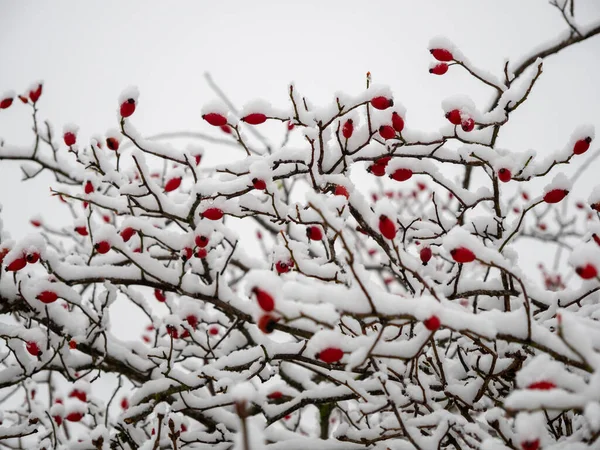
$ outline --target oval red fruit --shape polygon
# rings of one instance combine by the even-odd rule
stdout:
[[[440,63],[429,69],[429,73],[437,75],[441,75],[445,74],[448,70],[448,64],[444,63]]]
[[[135,111],[136,107],[136,102],[133,98],[129,98],[124,102],[120,105],[120,115],[124,118],[130,117]]]
[[[258,125],[263,123],[267,120],[267,116],[265,114],[259,113],[254,113],[247,115],[241,119],[243,121],[248,124],[253,125]]]
[[[442,62],[446,62],[451,61],[453,60],[453,56],[451,52],[445,49],[441,48],[434,48],[436,49],[431,49],[430,52],[435,59]]]
[[[400,182],[405,181],[411,178],[413,174],[413,172],[409,169],[402,168],[395,170],[389,177],[393,179]]]
[[[221,209],[217,208],[208,208],[202,213],[202,217],[211,220],[218,220],[222,218],[223,216],[223,212]]]
[[[307,235],[310,240],[319,241],[323,239],[323,234],[321,228],[317,226],[311,226],[307,228]]]
[[[40,258],[40,254],[36,252],[31,252],[26,255],[27,262],[31,264],[34,264],[38,262]]]
[[[41,351],[38,345],[35,341],[29,341],[27,342],[26,343],[26,348],[27,352],[31,354],[33,356],[37,356],[41,355]]]
[[[393,112],[392,115],[392,125],[395,131],[399,133],[403,131],[405,125],[404,120],[397,112]]]
[[[125,397],[121,399],[120,405],[123,410],[127,410],[129,407],[129,403],[127,398]]]
[[[465,263],[469,263],[475,260],[475,255],[472,251],[467,248],[463,247],[459,247],[450,251],[451,256],[456,262],[461,264]]]
[[[354,130],[353,121],[352,119],[348,119],[344,124],[342,128],[342,133],[345,139],[349,139],[352,135]]]
[[[430,247],[423,247],[420,251],[420,258],[424,266],[427,265],[430,260],[432,256],[432,251]]]
[[[349,196],[349,193],[345,186],[337,185],[335,188],[334,195],[339,196],[343,196],[347,198],[348,200]]]
[[[65,134],[64,132],[63,138],[65,145],[70,146],[71,146],[75,145],[76,141],[76,135],[72,132],[66,132]]]
[[[273,311],[275,306],[275,302],[272,296],[267,292],[259,288],[254,287],[253,291],[259,305],[264,311],[268,312]]]
[[[207,246],[209,242],[209,239],[205,236],[201,235],[195,237],[195,244],[199,247],[203,248]]]
[[[58,299],[58,295],[55,292],[46,290],[38,294],[36,298],[40,301],[45,304],[49,304],[54,302]]]
[[[257,178],[253,178],[252,181],[253,187],[258,190],[265,190],[266,188],[266,182],[263,180]]]
[[[453,124],[456,125],[460,125],[462,121],[460,110],[456,109],[455,109],[446,113],[445,117]]]
[[[211,125],[221,127],[227,125],[227,119],[224,115],[217,113],[210,113],[202,115],[202,118],[206,121]]]
[[[500,180],[501,181],[505,183],[510,181],[512,178],[512,176],[511,171],[505,168],[501,168],[498,172],[498,177]]]
[[[165,185],[165,192],[171,192],[177,189],[181,184],[182,178],[180,177],[177,177],[169,179]]]
[[[338,348],[333,347],[329,347],[321,351],[318,355],[318,359],[328,364],[339,362],[342,358],[344,354],[342,350]]]
[[[560,189],[553,189],[545,194],[543,198],[544,202],[552,204],[557,203],[564,199],[569,192],[568,190]]]
[[[556,388],[556,384],[551,381],[545,380],[541,380],[543,381],[538,381],[531,384],[527,386],[527,389],[536,390],[548,390]]]
[[[133,236],[136,232],[137,231],[133,228],[131,227],[127,227],[121,231],[120,235],[124,242],[128,242]]]
[[[434,315],[425,320],[424,323],[425,327],[430,331],[435,331],[439,329],[441,325],[440,319],[436,316]]]
[[[376,176],[381,177],[385,175],[386,166],[381,164],[375,163],[372,164],[372,165],[367,168],[367,171]]]
[[[591,141],[593,140],[589,136],[585,138],[577,141],[574,145],[573,152],[574,154],[579,155],[584,153],[589,149]]]
[[[40,97],[42,93],[42,84],[39,84],[37,87],[29,92],[29,97],[33,103],[37,102]]]
[[[82,402],[87,402],[87,393],[84,391],[76,389],[73,389],[69,395],[69,398],[76,398],[80,400]]]
[[[395,137],[396,137],[396,132],[394,128],[392,126],[388,125],[382,125],[379,129],[379,133],[381,137],[385,140],[391,139]]]
[[[273,316],[268,315],[265,315],[261,316],[257,324],[258,327],[263,333],[268,334],[272,333],[274,331],[277,320],[272,317]]]
[[[466,132],[470,132],[474,129],[475,123],[473,119],[471,118],[467,118],[461,122],[461,126],[462,130]]]
[[[8,265],[5,270],[15,272],[20,270],[27,266],[27,258],[25,257],[21,257],[14,260],[9,264]]]
[[[186,316],[185,320],[187,321],[191,328],[192,327],[194,330],[197,327],[199,322],[197,317],[195,315],[191,314],[187,316]]]
[[[386,216],[382,214],[379,219],[379,229],[381,234],[386,238],[392,240],[395,238],[397,232],[396,227],[393,221]]]
[[[86,227],[84,226],[77,226],[79,227],[75,227],[75,231],[82,236],[86,236],[88,235],[88,231]]]
[[[597,278],[598,274],[597,270],[595,266],[589,263],[585,265],[577,267],[575,270],[578,275],[582,278],[587,280],[588,279]]]
[[[211,326],[208,330],[208,331],[210,335],[215,336],[219,334],[219,328],[216,326]]]
[[[83,418],[83,414],[80,412],[70,412],[66,417],[65,416],[66,420],[73,422],[78,422]]]
[[[110,243],[107,241],[103,241],[96,243],[95,246],[96,251],[100,254],[105,254],[110,251],[111,247]]]
[[[267,398],[271,399],[272,400],[276,400],[282,398],[283,394],[279,391],[275,391],[268,394]]]
[[[155,289],[154,291],[154,295],[157,301],[164,303],[166,301],[166,297],[165,293],[161,290],[159,289]]]
[[[195,255],[197,258],[202,259],[206,258],[207,254],[207,250],[204,248],[198,248]]]
[[[521,446],[522,450],[539,450],[540,446],[540,442],[538,438],[534,440],[521,442]]]
[[[278,261],[275,265],[276,270],[278,274],[281,274],[286,273],[290,271],[290,265],[286,262],[282,261]]]
[[[372,106],[376,109],[380,110],[384,110],[394,105],[393,99],[388,99],[387,97],[383,96],[380,96],[373,98],[370,102]]]
[[[94,192],[94,186],[91,181],[87,181],[84,187],[84,191],[86,194],[90,194]]]
[[[12,97],[8,97],[1,100],[0,101],[0,109],[5,109],[9,108],[12,104],[13,103],[13,99]]]
[[[106,140],[106,144],[109,150],[116,151],[119,149],[119,140],[113,137],[108,137]]]

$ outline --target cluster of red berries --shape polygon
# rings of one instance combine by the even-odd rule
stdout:
[[[439,48],[429,50],[432,55],[439,63],[433,67],[429,69],[429,73],[437,75],[441,75],[445,74],[448,70],[449,66],[447,63],[453,61],[454,58],[451,52],[445,49]]]

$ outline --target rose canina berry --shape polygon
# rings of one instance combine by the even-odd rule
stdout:
[[[372,106],[376,109],[380,110],[384,110],[394,105],[394,103],[392,99],[388,99],[387,97],[383,96],[379,96],[374,98],[373,98],[370,102]]]
[[[70,146],[71,146],[75,145],[76,141],[76,135],[72,132],[66,132],[65,134],[64,132],[63,138],[65,145]]]
[[[267,120],[267,116],[265,114],[259,113],[254,113],[247,115],[241,119],[243,121],[248,124],[253,125],[258,125],[263,123]]]
[[[404,120],[397,112],[393,112],[392,115],[392,125],[395,131],[399,133],[403,131],[405,125]]]
[[[0,101],[0,109],[5,109],[9,108],[12,104],[13,103],[13,99],[12,97],[8,97],[1,100]]]
[[[130,117],[135,111],[136,107],[136,102],[133,98],[129,98],[124,102],[120,105],[120,115],[124,118]]]
[[[336,363],[341,360],[344,354],[342,350],[338,348],[333,347],[329,347],[321,351],[318,355],[318,359],[328,364]]]
[[[540,446],[540,442],[538,438],[534,440],[521,442],[521,446],[522,450],[539,450]]]
[[[202,115],[202,118],[210,124],[210,125],[215,126],[221,127],[227,125],[227,119],[224,115],[216,113],[210,113]]]
[[[71,422],[79,422],[83,418],[83,414],[80,412],[71,412],[65,417],[66,419],[67,420]]]
[[[456,125],[460,125],[462,121],[460,110],[456,109],[455,109],[446,113],[445,117],[453,124]]]
[[[393,179],[400,182],[405,181],[411,178],[413,174],[413,173],[410,169],[406,169],[402,168],[394,171],[389,177]]]
[[[557,203],[564,199],[569,192],[568,190],[560,189],[553,189],[545,194],[543,198],[544,202],[552,204]]]
[[[311,226],[307,228],[307,235],[310,240],[319,241],[323,239],[323,234],[321,228],[317,226]]]
[[[26,255],[26,259],[28,263],[33,264],[37,263],[38,262],[40,258],[40,254],[36,252],[31,252]]]
[[[510,181],[512,178],[512,176],[511,171],[505,168],[501,168],[498,172],[498,176],[499,180],[505,183]]]
[[[262,309],[267,312],[273,311],[275,306],[275,302],[272,296],[267,292],[259,288],[255,287],[252,292],[256,295],[257,302]]]
[[[354,130],[353,121],[352,119],[348,119],[344,124],[342,128],[342,135],[343,135],[345,139],[349,139],[352,135]]]
[[[265,190],[266,188],[266,182],[263,180],[256,178],[255,178],[251,180],[253,181],[252,182],[254,189],[261,190]]]
[[[284,261],[278,261],[275,265],[276,270],[278,274],[281,274],[289,272],[291,264],[288,263]]]
[[[42,93],[42,84],[39,84],[37,87],[29,92],[29,97],[33,103],[34,103],[38,101]]]
[[[451,52],[445,49],[439,48],[435,48],[437,49],[431,49],[430,52],[435,59],[442,62],[446,62],[451,61],[453,60],[453,56]]]
[[[527,386],[527,389],[534,390],[549,390],[553,389],[557,387],[555,383],[545,380],[541,380],[543,381],[538,381],[531,384]]]
[[[109,252],[111,248],[110,242],[106,241],[102,241],[97,243],[96,242],[95,247],[96,251],[100,254],[105,254]]]
[[[124,242],[128,242],[134,235],[136,232],[137,231],[133,228],[131,227],[127,227],[121,231],[120,235]]]
[[[14,260],[9,264],[8,265],[5,270],[15,272],[20,270],[27,266],[27,258],[24,256]]]
[[[82,236],[86,236],[88,235],[88,231],[86,227],[84,226],[77,226],[79,227],[75,227],[75,231]]]
[[[391,139],[395,137],[396,136],[396,132],[394,128],[392,126],[388,125],[382,125],[379,129],[379,133],[381,137],[385,140]]]
[[[203,259],[207,257],[207,250],[204,248],[198,248],[195,254],[196,257],[200,259]]]
[[[576,268],[575,270],[578,275],[585,280],[595,278],[599,275],[595,266],[589,263],[588,264]]]
[[[462,264],[471,262],[475,260],[475,254],[470,250],[464,247],[459,247],[450,251],[452,258],[458,263]]]
[[[467,118],[461,122],[461,126],[462,130],[466,132],[470,132],[474,129],[475,123],[473,119],[471,118]]]
[[[180,177],[175,177],[167,181],[164,188],[165,192],[171,192],[177,189],[181,184],[182,178]]]
[[[35,341],[29,341],[27,342],[26,343],[26,350],[33,356],[37,356],[41,354],[41,351],[38,345]]]
[[[395,238],[397,231],[394,222],[385,215],[381,215],[379,219],[379,229],[381,234],[386,238],[392,240]]]
[[[157,301],[163,303],[166,301],[166,297],[163,291],[159,289],[155,289],[154,291],[154,295]]]
[[[119,140],[113,137],[108,137],[106,140],[106,142],[107,148],[113,151],[117,151],[119,148]]]
[[[423,247],[420,251],[419,255],[423,265],[426,266],[432,257],[432,251],[430,247]]]
[[[203,248],[207,246],[209,242],[209,240],[206,236],[200,235],[202,236],[196,236],[195,239],[195,244],[199,247]]]
[[[257,324],[258,327],[263,333],[268,334],[272,333],[274,331],[277,320],[272,317],[273,316],[268,315],[265,315],[261,316]]]
[[[334,195],[339,196],[343,196],[347,198],[348,200],[349,196],[349,193],[345,186],[337,185],[335,188]]]
[[[588,137],[585,138],[577,141],[574,145],[573,152],[574,154],[579,155],[584,153],[589,149],[592,138],[588,136]]]
[[[445,74],[448,70],[448,64],[444,63],[440,63],[429,69],[429,73],[437,75],[441,75]]]
[[[218,220],[222,218],[223,216],[223,212],[221,209],[217,208],[208,208],[201,214],[203,218],[205,218],[209,220]]]
[[[435,331],[439,329],[441,325],[440,319],[436,316],[434,315],[425,320],[424,323],[425,327],[430,331]]]
[[[40,301],[45,304],[49,304],[54,302],[58,299],[58,295],[55,292],[46,290],[38,294],[36,298]]]
[[[87,181],[85,185],[84,190],[85,194],[90,194],[94,192],[94,186],[91,181]]]

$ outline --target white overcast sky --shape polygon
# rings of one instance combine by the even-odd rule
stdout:
[[[42,119],[48,118],[59,132],[67,121],[80,125],[81,141],[116,125],[117,96],[127,85],[138,85],[142,95],[133,123],[144,134],[187,129],[214,132],[200,117],[201,105],[215,97],[202,76],[208,70],[238,105],[255,98],[265,98],[277,106],[286,104],[289,81],[317,105],[330,101],[336,91],[356,92],[364,87],[365,72],[372,71],[374,82],[391,85],[396,99],[407,108],[407,126],[433,131],[444,123],[440,102],[453,94],[469,94],[483,110],[489,103],[493,92],[455,67],[442,77],[427,74],[432,59],[427,50],[429,39],[440,34],[455,42],[473,63],[500,76],[505,59],[517,60],[537,46],[553,38],[566,27],[558,11],[545,0],[513,0],[491,1],[462,0],[324,1],[319,0],[287,1],[110,1],[94,2],[72,1],[34,2],[0,0],[0,91],[14,89],[21,94],[33,80],[44,80],[44,92],[39,104]],[[500,135],[499,146],[517,150],[536,149],[540,154],[563,146],[576,126],[589,122],[600,128],[598,75],[600,71],[600,37],[593,38],[546,60],[543,76],[526,104],[515,113]],[[17,238],[33,231],[27,222],[37,211],[56,220],[67,212],[49,193],[52,178],[46,175],[26,184],[19,184],[21,174],[17,164],[1,161],[0,166],[0,200],[5,227]],[[0,136],[9,144],[31,144],[29,109],[17,101],[13,107],[0,113]],[[600,0],[577,0],[577,22],[584,24],[600,19]],[[574,193],[585,199],[597,176],[593,169],[580,182]],[[206,146],[206,164],[216,163],[220,154]]]

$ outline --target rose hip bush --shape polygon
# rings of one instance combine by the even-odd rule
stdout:
[[[214,167],[204,167],[201,150],[183,150],[142,136],[135,128],[136,111],[144,105],[135,88],[126,89],[118,99],[116,129],[84,143],[75,124],[64,126],[62,134],[40,118],[45,86],[37,82],[19,96],[7,92],[0,100],[1,114],[32,112],[34,143],[23,148],[1,140],[0,159],[24,161],[25,179],[47,170],[56,177],[51,189],[55,201],[67,203],[73,217],[69,227],[56,227],[50,217],[31,218],[35,233],[15,242],[4,229],[1,236],[0,310],[2,415],[0,442],[8,448],[129,449],[439,449],[487,449],[596,448],[600,443],[600,278],[600,188],[591,190],[589,200],[567,208],[573,181],[560,171],[566,163],[588,164],[595,140],[592,126],[578,127],[555,151],[523,152],[496,147],[499,132],[517,108],[521,109],[542,73],[542,59],[599,33],[600,27],[576,28],[568,8],[558,6],[570,26],[568,34],[496,76],[477,68],[449,40],[433,39],[431,75],[448,76],[462,69],[494,91],[492,107],[479,107],[466,97],[448,99],[442,105],[447,124],[438,131],[416,131],[390,88],[373,84],[367,73],[366,88],[356,94],[337,94],[329,106],[315,107],[291,84],[288,109],[279,110],[257,101],[237,112],[226,98],[206,104],[198,120],[218,138],[238,147],[246,157]],[[527,238],[561,250],[562,273],[541,268],[543,284],[519,263],[515,249]],[[117,299],[135,304],[146,331],[137,341],[123,341],[108,314]],[[259,134],[263,123],[278,123],[286,137],[279,146]],[[378,179],[378,190],[366,191],[349,172]],[[96,381],[112,374],[111,392],[101,392]],[[544,179],[545,189],[529,189],[529,181]],[[293,133],[304,146],[287,145]],[[248,252],[249,241],[263,252]],[[474,187],[473,174],[486,181]],[[463,169],[458,180],[448,174]]]

